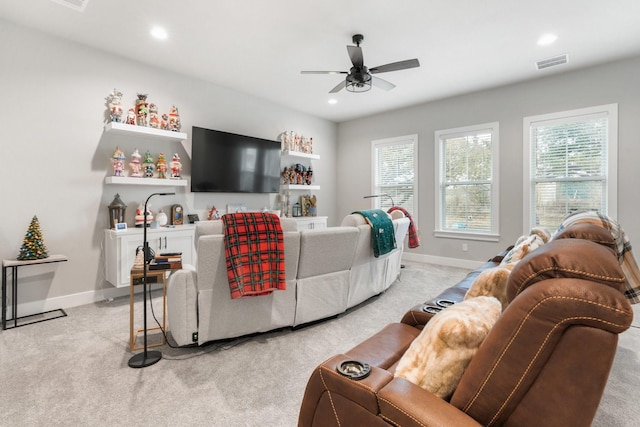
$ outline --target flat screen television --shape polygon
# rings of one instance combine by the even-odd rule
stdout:
[[[191,192],[198,192],[263,193],[278,193],[280,182],[280,142],[193,126],[192,132]]]

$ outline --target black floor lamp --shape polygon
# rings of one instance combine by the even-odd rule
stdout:
[[[379,194],[373,195],[364,196],[363,198],[373,198],[384,197],[388,197],[391,201],[392,207],[396,206],[395,205],[393,198],[388,194],[384,193],[383,194]]]
[[[147,205],[150,199],[156,195],[163,196],[176,194],[173,192],[171,193],[153,193],[146,199],[144,207],[143,234],[143,260],[143,294],[144,306],[143,310],[144,316],[144,348],[143,352],[136,354],[129,359],[128,365],[132,368],[141,368],[155,364],[163,357],[160,351],[148,351],[147,342],[147,266],[150,259],[150,253],[147,238]],[[133,286],[132,282],[129,286]]]

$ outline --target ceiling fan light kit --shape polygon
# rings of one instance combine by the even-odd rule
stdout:
[[[383,65],[369,69],[364,65],[362,49],[360,48],[360,44],[364,39],[363,35],[359,34],[352,35],[352,41],[357,45],[353,46],[348,45],[347,50],[353,66],[350,68],[349,72],[343,71],[301,71],[301,74],[346,74],[346,78],[331,90],[329,93],[337,93],[345,87],[347,91],[356,93],[365,92],[371,89],[372,85],[385,90],[389,90],[394,89],[395,85],[385,80],[375,76],[372,74],[415,68],[420,66],[418,59],[413,59],[396,62]]]

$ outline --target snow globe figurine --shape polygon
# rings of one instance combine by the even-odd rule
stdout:
[[[180,117],[178,111],[177,107],[175,105],[170,108],[172,109],[171,110],[169,116],[169,130],[174,131],[180,131],[181,129]]]
[[[182,165],[178,153],[174,153],[171,163],[171,177],[174,178],[180,178],[181,176]]]
[[[144,176],[149,178],[154,176],[154,160],[149,151],[147,150],[145,154],[144,160],[143,162]]]
[[[148,104],[146,100],[148,94],[142,94],[138,93],[137,96],[135,111],[136,113],[136,124],[140,126],[147,126],[148,108]]]
[[[149,106],[149,127],[159,129],[160,127],[160,121],[158,117],[158,109],[156,105],[157,104],[150,103]]]
[[[167,177],[166,173],[167,173],[168,168],[166,160],[164,153],[160,153],[158,156],[158,160],[156,165],[156,169],[158,173],[158,178],[162,179],[166,179]]]
[[[142,168],[141,161],[141,156],[137,148],[136,148],[132,154],[131,157],[131,161],[129,165],[131,172],[130,176],[133,177],[142,177],[142,173],[141,172]]]
[[[112,156],[112,163],[114,172],[114,176],[123,176],[124,165],[125,157],[122,151],[117,147]]]
[[[123,111],[121,103],[122,93],[115,89],[105,98],[109,109],[110,118],[111,122],[121,122],[122,120]]]

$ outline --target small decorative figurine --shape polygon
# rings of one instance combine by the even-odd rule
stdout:
[[[209,210],[208,219],[209,220],[218,220],[221,218],[220,214],[218,210],[215,206],[211,206],[213,207]]]
[[[169,116],[169,130],[174,131],[180,131],[181,129],[180,117],[178,112],[178,108],[174,105],[171,109]]]
[[[153,177],[154,175],[154,160],[149,151],[147,150],[145,154],[144,161],[143,160],[144,176],[147,177]]]
[[[313,195],[310,199],[309,215],[312,216],[317,216],[317,199],[315,195]]]
[[[160,126],[161,129],[165,130],[169,130],[169,120],[168,122],[169,116],[165,113],[160,117],[162,118]]]
[[[166,173],[168,169],[167,163],[166,160],[164,153],[160,153],[158,156],[158,160],[156,166],[156,167],[158,174],[158,178],[162,179],[166,179],[167,177]]]
[[[144,223],[144,204],[142,203],[140,204],[139,204],[136,210],[135,221],[135,227],[142,227]],[[148,227],[153,220],[153,216],[152,212],[151,207],[148,203],[147,206],[147,225]]]
[[[136,124],[140,126],[147,126],[148,109],[148,105],[146,99],[148,95],[146,94],[142,94],[138,93],[137,96],[135,112],[136,110]]]
[[[174,153],[171,163],[171,177],[174,178],[180,178],[181,176],[182,165],[178,153]]]
[[[160,129],[160,121],[158,117],[158,109],[156,105],[157,104],[150,103],[149,106],[149,127],[158,129],[159,127]]]
[[[136,124],[136,117],[135,110],[134,108],[130,108],[127,114],[125,123],[127,124],[134,125]]]
[[[114,176],[123,176],[124,164],[125,157],[122,151],[117,147],[112,156],[112,161],[114,173]]]
[[[109,107],[109,111],[111,122],[118,122],[118,123],[122,121],[123,110],[121,104],[122,93],[115,89],[105,98]]]
[[[144,267],[143,250],[139,247],[136,253],[132,269],[137,269],[142,270]]]
[[[129,165],[131,172],[130,176],[133,177],[142,177],[141,168],[141,156],[137,148],[136,148],[132,154],[131,157],[131,161]]]

